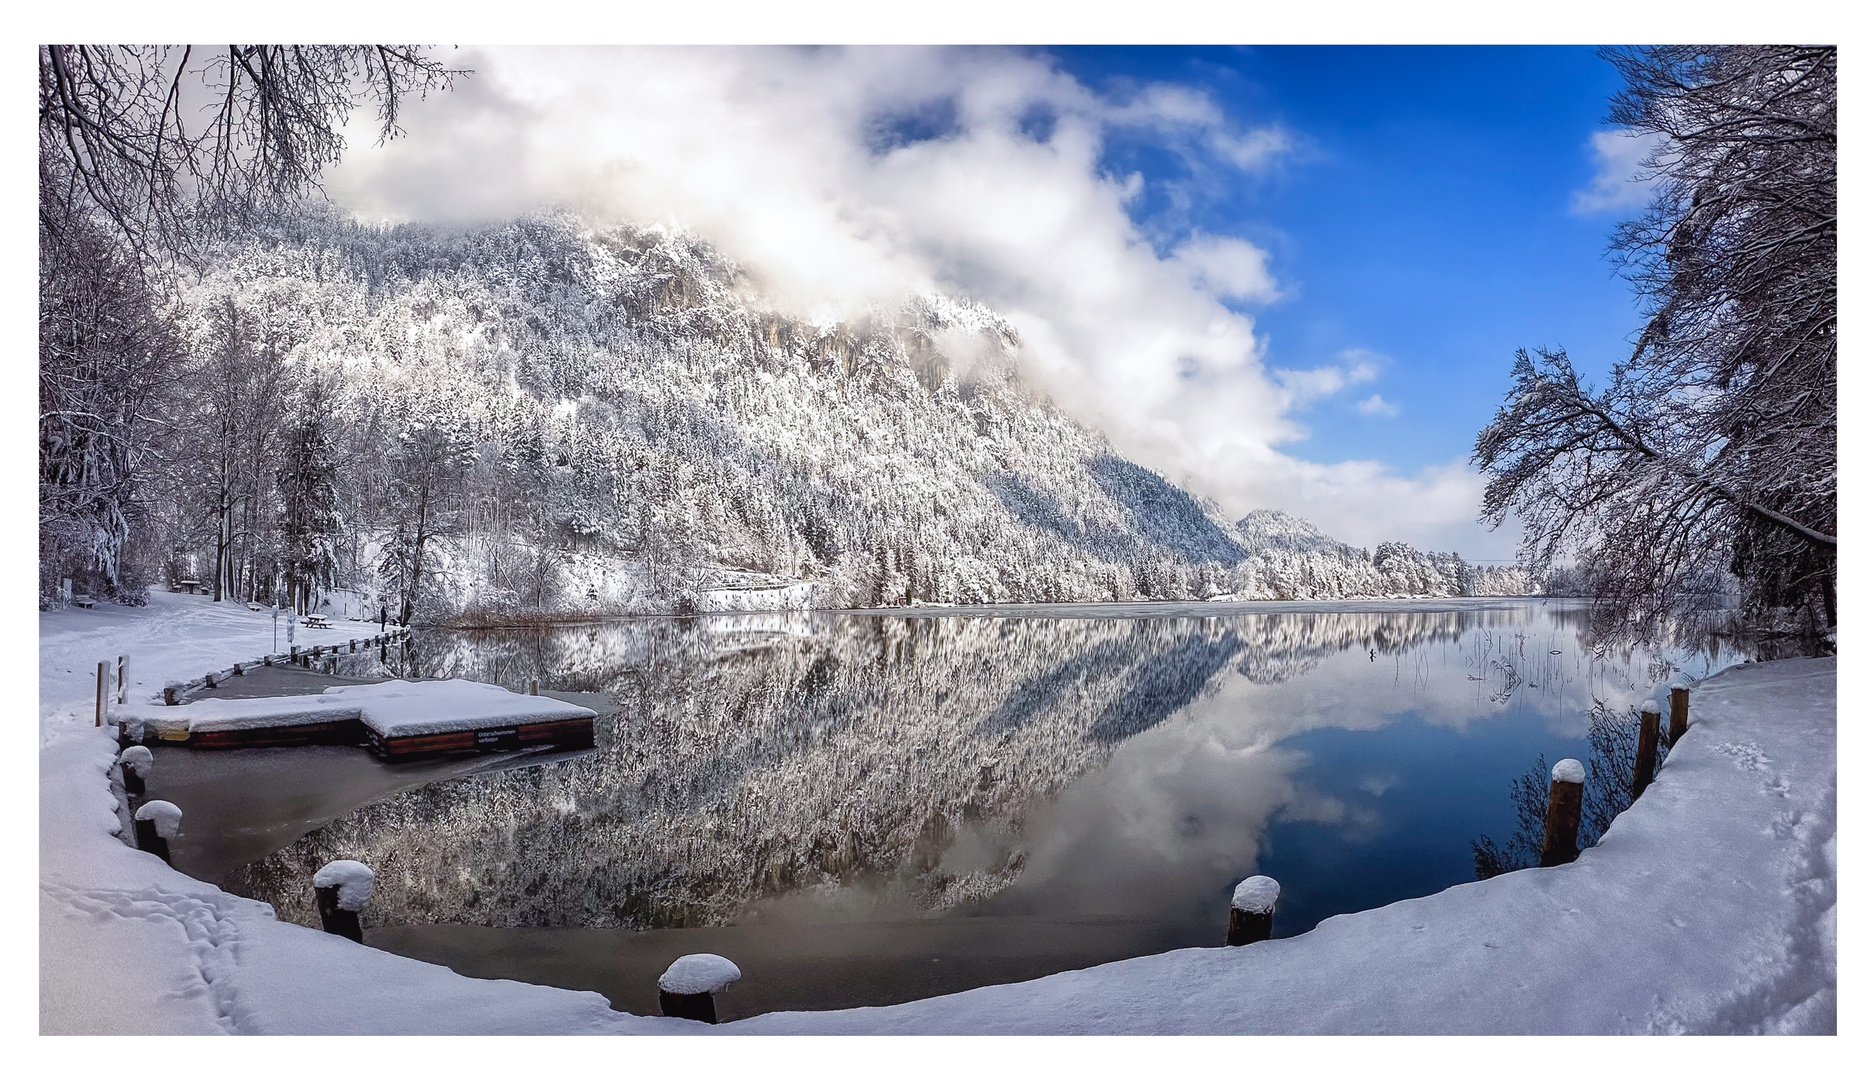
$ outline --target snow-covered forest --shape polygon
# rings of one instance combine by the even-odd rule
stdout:
[[[565,213],[470,230],[359,225],[330,212],[308,210],[211,247],[164,305],[144,313],[159,344],[129,374],[148,416],[118,543],[83,542],[114,531],[110,523],[46,532],[41,594],[49,599],[67,576],[102,596],[192,579],[231,599],[390,609],[393,616],[430,620],[555,614],[1107,600],[1515,594],[1537,591],[1528,575],[1389,543],[1371,552],[1344,545],[1280,511],[1256,511],[1238,523],[1115,450],[1022,383],[1017,334],[991,310],[934,294],[848,321],[806,322],[765,303],[748,277],[699,238],[663,227],[595,229]],[[88,448],[42,443],[42,458],[54,466]]]

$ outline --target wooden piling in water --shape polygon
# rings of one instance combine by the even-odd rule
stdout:
[[[1672,747],[1687,732],[1688,722],[1688,686],[1673,686],[1670,691],[1670,719],[1667,745]]]
[[[1279,883],[1267,876],[1254,876],[1245,879],[1237,885],[1232,896],[1226,942],[1227,946],[1243,946],[1271,938],[1273,917],[1280,891]]]
[[[179,833],[182,817],[180,809],[170,802],[154,800],[139,806],[134,815],[135,840],[139,850],[155,854],[166,863],[171,862],[168,840]]]
[[[139,745],[123,748],[118,756],[119,771],[126,794],[141,795],[146,792],[146,781],[153,769],[153,757],[148,748]]]
[[[217,688],[217,685],[214,674],[212,672],[205,675],[204,680],[204,687],[211,690]]]
[[[1578,857],[1578,833],[1581,817],[1585,768],[1578,760],[1569,758],[1556,763],[1550,774],[1550,789],[1540,866],[1549,867],[1572,862]]]
[[[323,931],[362,943],[361,915],[371,896],[374,875],[366,865],[352,860],[335,860],[326,864],[314,875],[313,883]]]
[[[663,1015],[714,1024],[719,1021],[714,995],[742,976],[738,967],[718,954],[687,954],[675,960],[659,979],[659,1007]]]
[[[1654,699],[1645,703],[1641,708],[1639,737],[1631,786],[1632,799],[1637,799],[1649,785],[1656,770],[1657,754],[1660,732],[1660,708]]]

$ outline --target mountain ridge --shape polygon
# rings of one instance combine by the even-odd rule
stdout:
[[[365,602],[414,592],[412,607],[429,620],[527,612],[671,612],[734,609],[1364,595],[1455,595],[1476,588],[1530,585],[1395,544],[1370,557],[1279,511],[1257,511],[1237,521],[1148,468],[1120,457],[1102,434],[1070,418],[1020,378],[1019,333],[995,312],[962,298],[925,294],[841,320],[806,321],[764,302],[741,270],[701,239],[666,226],[594,228],[563,212],[472,229],[360,225],[327,213],[295,216],[225,245],[183,292],[184,323],[199,354],[221,347],[236,324],[251,337],[248,364],[276,363],[294,379],[330,389],[321,423],[340,476],[326,587]],[[178,515],[165,523],[167,548],[200,553],[207,540]],[[434,507],[412,515],[410,486],[388,472],[435,475]]]

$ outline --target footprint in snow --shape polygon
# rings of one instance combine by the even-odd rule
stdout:
[[[1749,771],[1765,771],[1770,761],[1755,743],[1722,743],[1715,747],[1717,751],[1731,757],[1739,768]]]

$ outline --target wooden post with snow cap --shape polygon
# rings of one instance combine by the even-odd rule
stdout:
[[[123,705],[127,700],[127,656],[119,655],[117,665],[117,693],[116,704]]]
[[[1687,676],[1680,673],[1673,678],[1670,687],[1670,716],[1667,746],[1674,747],[1675,743],[1687,732],[1688,722],[1688,698],[1690,682]]]
[[[1631,786],[1631,796],[1635,801],[1649,785],[1656,770],[1661,711],[1656,701],[1652,700],[1644,703],[1640,711],[1640,728]]]
[[[1577,759],[1567,758],[1556,763],[1551,770],[1549,802],[1546,813],[1544,838],[1540,861],[1540,866],[1549,867],[1573,862],[1579,854],[1578,838],[1586,770]]]
[[[663,1015],[715,1024],[718,1018],[713,996],[741,977],[740,969],[726,958],[713,954],[702,953],[682,956],[672,963],[659,980],[659,1005]]]
[[[179,834],[183,815],[181,810],[173,804],[162,800],[152,800],[138,807],[134,816],[134,825],[136,845],[139,850],[155,854],[167,864],[171,861],[168,841]]]
[[[538,678],[531,678],[529,682],[528,692],[530,696],[538,696],[539,692]]]
[[[148,748],[140,745],[133,745],[122,749],[117,759],[124,788],[127,794],[142,795],[146,789],[146,780],[153,774],[153,754]]]
[[[97,667],[97,681],[95,726],[101,727],[106,713],[106,678],[108,665],[106,661],[99,661]]]
[[[178,704],[177,690],[175,686],[171,685],[163,688],[164,705],[168,706],[174,706]]]
[[[326,864],[314,874],[313,885],[324,931],[362,943],[360,915],[371,899],[374,886],[374,874],[365,864],[352,860],[336,860]]]
[[[1272,922],[1281,887],[1274,879],[1264,876],[1252,876],[1237,884],[1232,896],[1226,942],[1227,946],[1242,946],[1269,939],[1272,933]]]

